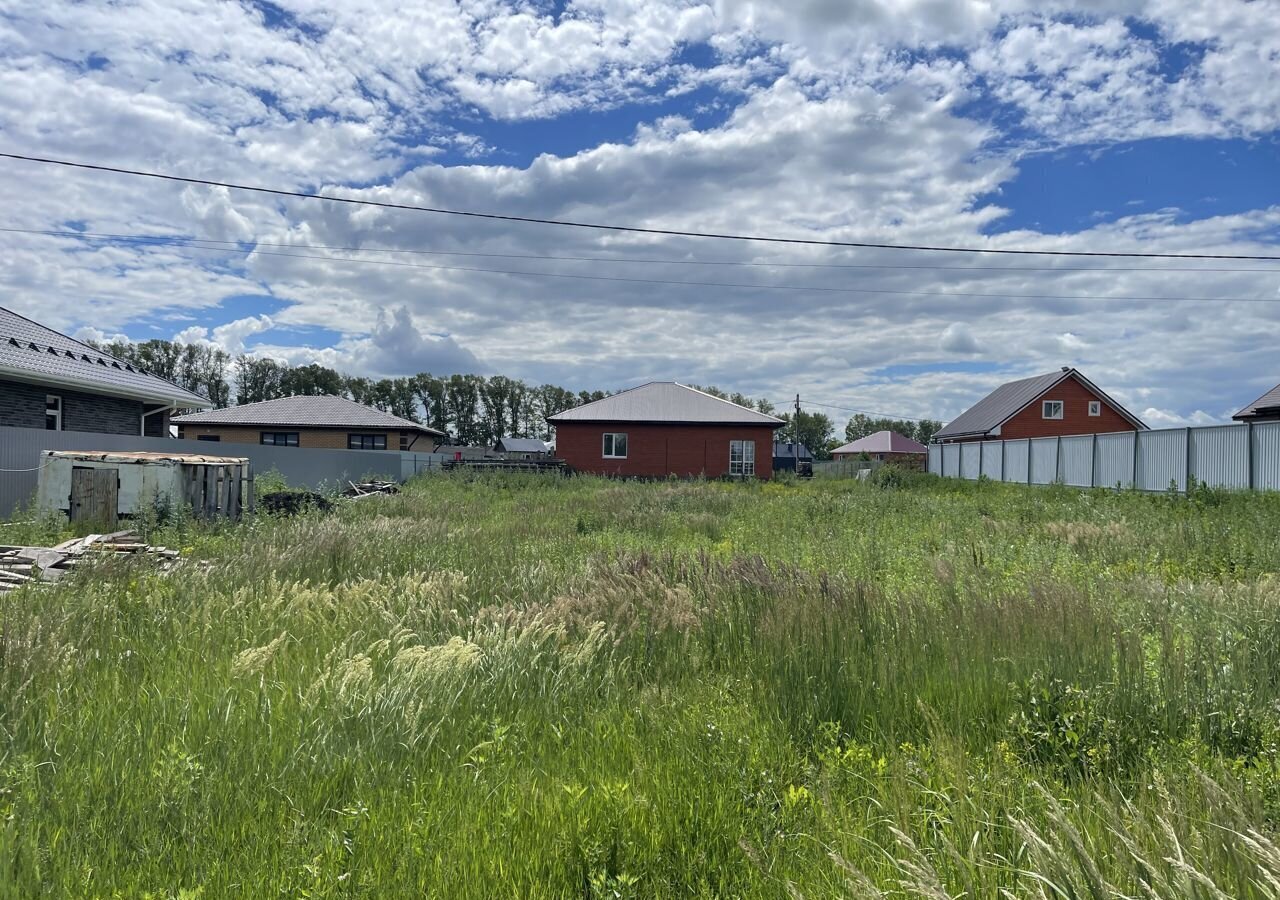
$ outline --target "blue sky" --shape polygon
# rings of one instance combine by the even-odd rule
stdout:
[[[0,17],[0,146],[11,151],[414,204],[680,229],[743,232],[832,240],[1006,248],[1280,254],[1280,101],[1267,60],[1280,52],[1280,24],[1260,2],[1168,0],[1024,3],[1019,0],[717,0],[590,0],[552,3],[432,0],[406,8],[373,0],[216,4],[128,0],[108,7],[59,2],[16,5]],[[90,241],[8,232],[0,262],[0,303],[84,336],[169,337],[373,376],[480,371],[586,388],[618,388],[660,377],[946,420],[1003,380],[1075,364],[1154,425],[1218,421],[1280,379],[1271,338],[1278,326],[1276,266],[1164,264],[842,250],[660,239],[399,213],[11,164],[3,165],[7,228],[179,236],[226,243]],[[609,275],[664,284],[548,278],[537,273]]]

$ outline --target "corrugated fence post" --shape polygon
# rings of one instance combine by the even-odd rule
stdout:
[[[1133,434],[1133,450],[1131,470],[1131,489],[1135,490],[1139,489],[1137,475],[1138,471],[1139,453],[1139,439],[1140,431],[1134,429]]]
[[[1096,463],[1097,453],[1097,435],[1095,431],[1091,436],[1090,475],[1089,484],[1091,488],[1096,487],[1096,471],[1097,467]]]
[[[1055,448],[1055,470],[1054,481],[1065,481],[1062,471],[1061,452],[1061,444],[1062,436],[1058,435],[1056,439]]]
[[[1251,491],[1255,489],[1254,461],[1254,437],[1253,422],[1249,420],[1246,424],[1247,429],[1246,436],[1246,446],[1247,488]]]
[[[1007,463],[1006,442],[1002,439],[1000,443],[1001,449],[1001,469],[1000,467],[1001,481],[1003,482],[1007,481]]]
[[[1184,473],[1183,486],[1184,492],[1190,492],[1191,488],[1192,470],[1191,449],[1192,445],[1191,436],[1192,427],[1186,427],[1184,431],[1185,454],[1184,455]]]

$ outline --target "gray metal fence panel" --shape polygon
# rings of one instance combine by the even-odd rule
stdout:
[[[949,477],[960,477],[961,444],[946,444],[943,449],[943,464],[944,474]]]
[[[414,476],[428,472],[441,470],[445,461],[454,459],[452,455],[440,453],[424,453],[404,452],[400,454],[401,458],[400,480],[405,481]]]
[[[1190,471],[1196,483],[1200,483],[1214,487],[1245,489],[1249,487],[1248,455],[1248,426],[1233,425],[1216,427],[1191,428],[1189,453]]]
[[[1073,486],[1132,487],[1148,491],[1186,490],[1188,473],[1199,483],[1230,489],[1280,490],[1280,422],[1249,425],[1227,425],[1063,437],[984,442],[973,445],[942,445],[931,449],[945,465],[940,466],[941,473],[951,477],[975,478],[978,458],[983,474],[1012,483],[1048,484],[1058,480]]]
[[[970,442],[961,444],[961,477],[971,480],[975,480],[979,477],[981,456],[981,446],[977,443]]]
[[[1135,432],[1098,434],[1095,452],[1095,464],[1094,485],[1104,487],[1132,487],[1135,457]]]
[[[397,480],[402,478],[403,467],[400,452],[308,449],[225,442],[210,442],[77,432],[59,432],[17,427],[0,427],[0,471],[0,488],[0,516],[7,516],[34,496],[38,483],[41,450],[85,450],[173,452],[248,457],[256,478],[272,470],[278,471],[290,485],[317,488],[340,485],[367,475],[378,475]]]
[[[1094,435],[1083,435],[1081,436],[1065,436],[1060,439],[1060,448],[1059,477],[1065,484],[1080,487],[1089,487],[1093,486],[1094,468]]]
[[[942,467],[942,446],[937,444],[933,444],[928,447],[927,471],[939,475],[943,474]]]
[[[1003,442],[997,441],[991,441],[981,443],[981,473],[992,480],[1003,480]]]
[[[1136,483],[1140,489],[1150,491],[1164,491],[1169,489],[1171,484],[1178,490],[1186,490],[1185,475],[1187,456],[1187,431],[1183,429],[1138,432],[1137,470]]]
[[[1280,423],[1263,423],[1252,426],[1253,450],[1252,454],[1253,474],[1253,488],[1263,490],[1280,490]]]
[[[1030,463],[1030,443],[1027,439],[1004,441],[1004,482],[1027,483],[1029,479]]]
[[[1056,481],[1058,477],[1058,442],[1056,438],[1043,438],[1030,440],[1030,479],[1033,484],[1050,484]]]

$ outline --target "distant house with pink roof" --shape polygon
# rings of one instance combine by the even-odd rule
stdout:
[[[884,430],[844,445],[832,451],[832,457],[837,460],[857,458],[865,453],[870,459],[888,462],[918,462],[924,459],[928,449],[918,442],[892,431]]]

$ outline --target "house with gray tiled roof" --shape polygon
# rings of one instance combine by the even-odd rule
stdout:
[[[416,451],[429,452],[448,437],[444,432],[335,395],[297,395],[185,415],[173,419],[181,438],[218,442],[231,442],[307,448]]]
[[[210,408],[210,401],[175,384],[0,306],[0,425],[54,430],[168,437],[169,415],[176,410]]]

